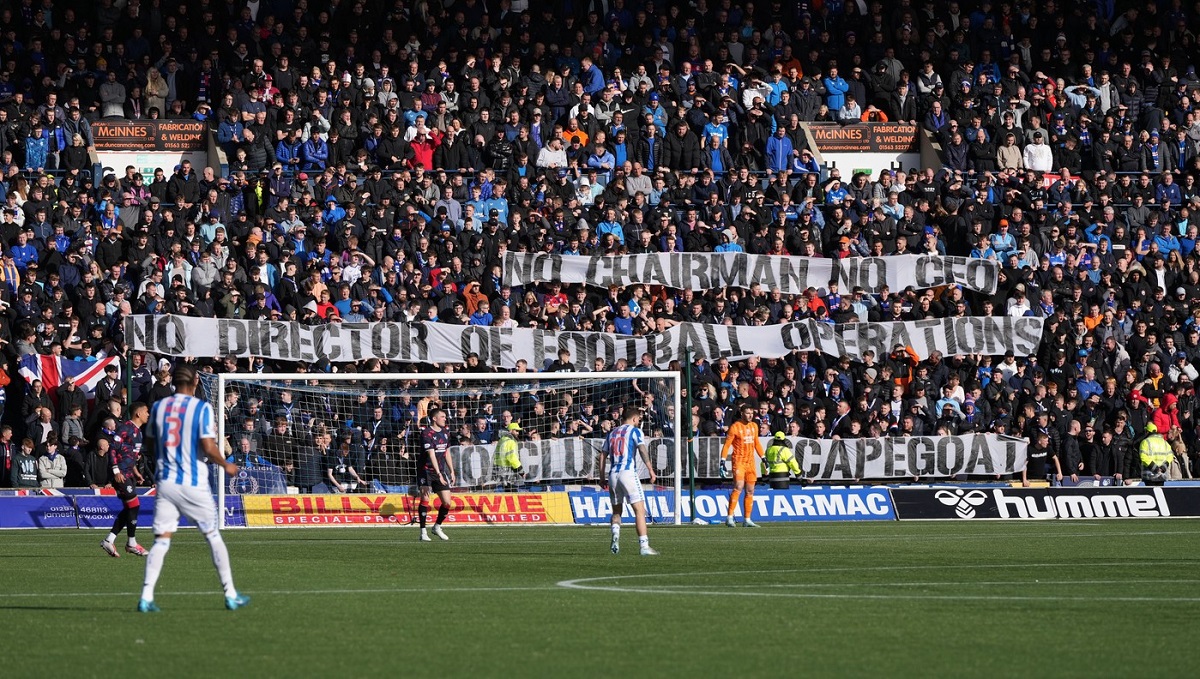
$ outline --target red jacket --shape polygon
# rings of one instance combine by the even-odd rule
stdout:
[[[1177,397],[1173,394],[1167,393],[1162,400],[1162,406],[1154,410],[1151,417],[1151,421],[1157,428],[1159,433],[1166,435],[1174,427],[1181,427],[1177,406]]]

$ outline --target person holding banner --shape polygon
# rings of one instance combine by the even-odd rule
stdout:
[[[743,503],[743,526],[754,528],[759,526],[752,520],[754,488],[757,481],[757,461],[755,455],[762,457],[764,452],[759,439],[759,427],[755,419],[755,407],[745,402],[740,409],[740,419],[731,426],[721,452],[722,468],[726,467],[732,451],[732,473],[734,480],[734,487],[731,492],[727,513],[726,524],[729,528],[735,526],[734,514],[739,498],[744,492]]]

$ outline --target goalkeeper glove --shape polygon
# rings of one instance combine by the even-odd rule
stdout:
[[[720,476],[723,478],[728,478],[730,474],[730,461],[727,459],[722,459],[720,463]]]

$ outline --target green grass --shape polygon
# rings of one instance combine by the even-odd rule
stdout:
[[[0,603],[6,676],[345,676],[398,671],[417,676],[691,677],[800,676],[1194,676],[1200,660],[1194,624],[1200,611],[1200,523],[1190,520],[1100,522],[807,524],[771,525],[758,530],[651,526],[651,538],[661,557],[641,558],[631,526],[625,528],[621,555],[609,555],[607,528],[451,528],[449,542],[418,543],[408,528],[226,530],[238,588],[254,597],[249,609],[225,611],[205,544],[194,530],[174,539],[156,597],[164,612],[147,616],[134,612],[145,562],[128,554],[113,560],[99,550],[100,532],[62,531],[7,533],[0,537]]]

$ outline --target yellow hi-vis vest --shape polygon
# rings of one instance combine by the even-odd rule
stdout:
[[[1153,467],[1164,467],[1169,465],[1173,459],[1174,453],[1169,443],[1161,435],[1153,434],[1144,439],[1139,446],[1140,459],[1144,468],[1149,469]]]
[[[785,473],[789,471],[799,477],[802,472],[791,450],[788,446],[773,443],[766,449],[763,459],[763,465],[767,474],[774,473]]]
[[[494,465],[501,468],[506,468],[516,470],[522,466],[519,455],[519,447],[517,441],[511,435],[505,434],[501,435],[494,452]]]

